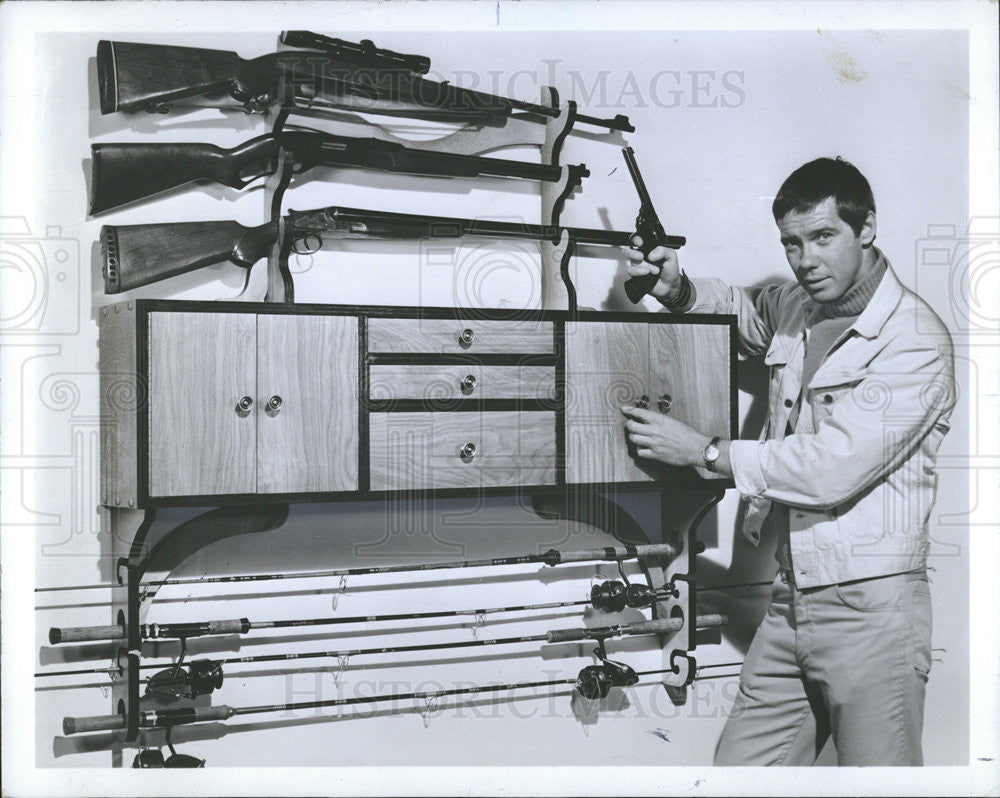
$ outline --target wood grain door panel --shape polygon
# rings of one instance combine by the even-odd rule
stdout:
[[[729,327],[716,324],[649,325],[650,353],[650,395],[654,407],[658,398],[665,394],[672,398],[668,414],[708,436],[730,437],[730,396]],[[723,478],[718,474],[700,468],[696,471],[703,477],[711,479]]]
[[[650,395],[654,405],[658,397],[667,394],[673,399],[669,415],[708,435],[728,436],[730,420],[729,385],[729,328],[722,325],[669,324],[649,326],[650,350]]]
[[[371,466],[371,485],[374,490],[469,488],[555,484],[555,414],[543,411],[525,412],[457,412],[375,413],[370,416]],[[476,447],[473,456],[463,456],[462,450],[468,443]]]
[[[566,479],[569,484],[645,481],[650,480],[630,456],[624,430],[625,417],[620,412],[621,405],[634,403],[640,396],[648,393],[648,337],[644,323],[587,322],[566,324]]]
[[[255,456],[256,452],[255,407],[244,413],[236,408],[242,396],[255,397],[256,319],[252,314],[150,312],[148,332],[149,401],[148,495],[162,497],[191,495],[251,493],[256,490]]]
[[[355,317],[266,314],[258,317],[257,390],[257,484],[259,493],[337,492],[358,490],[358,321]],[[274,408],[273,397],[280,397],[280,407]]]

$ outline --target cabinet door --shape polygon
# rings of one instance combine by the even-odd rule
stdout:
[[[255,456],[256,447],[255,408],[240,409],[240,398],[256,396],[256,320],[253,314],[154,312],[148,316],[148,430],[148,495],[158,497],[214,494],[253,493],[256,489]]]
[[[257,490],[261,493],[335,492],[358,490],[358,320],[353,317],[293,315],[259,315],[258,321],[257,394]]]
[[[730,398],[729,327],[721,324],[658,324],[649,326],[650,352],[649,379],[651,406],[655,406],[659,396],[668,395],[671,401],[669,415],[707,435],[730,436]]]
[[[644,481],[649,479],[630,456],[624,429],[625,418],[619,410],[622,405],[634,403],[638,397],[647,394],[649,346],[646,323],[583,322],[566,324],[566,415],[566,479],[569,484]]]

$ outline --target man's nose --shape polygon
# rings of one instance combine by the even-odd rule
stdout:
[[[808,272],[815,268],[819,262],[818,254],[815,247],[807,243],[802,248],[798,266],[800,270]]]

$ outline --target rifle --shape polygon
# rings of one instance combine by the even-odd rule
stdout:
[[[248,270],[269,252],[279,237],[279,222],[284,221],[284,241],[296,254],[312,254],[322,246],[324,237],[340,240],[361,239],[397,240],[444,239],[470,236],[559,242],[564,232],[576,243],[621,246],[629,245],[632,234],[624,232],[406,214],[333,206],[301,213],[290,209],[288,216],[254,227],[246,227],[235,221],[214,221],[114,226],[106,225],[101,228],[102,270],[107,294],[117,293],[227,260]],[[677,248],[686,242],[682,236],[665,236],[664,245]]]
[[[558,108],[501,97],[420,77],[429,70],[429,58],[379,49],[367,39],[357,44],[304,31],[287,31],[280,34],[283,45],[307,49],[281,51],[246,60],[231,51],[101,40],[96,51],[101,113],[136,110],[165,113],[174,102],[227,108],[234,99],[246,113],[261,113],[278,101],[278,86],[282,77],[296,107],[342,108],[426,119],[451,119],[494,124],[518,111],[533,117],[558,117]],[[576,121],[625,132],[635,131],[624,114],[606,120],[577,114]]]
[[[285,149],[294,161],[296,175],[316,166],[354,167],[411,174],[457,177],[473,177],[481,175],[521,178],[554,182],[562,176],[562,167],[499,159],[410,149],[401,144],[373,138],[359,138],[335,135],[309,129],[286,130],[279,133],[261,135],[229,150],[205,143],[102,143],[92,145],[92,187],[90,209],[92,215],[198,180],[208,180],[240,190],[257,178],[275,172],[280,151]],[[569,190],[590,174],[584,164],[569,166]]]
[[[640,199],[640,208],[636,220],[636,233],[643,239],[641,250],[646,257],[657,246],[666,246],[675,249],[679,248],[668,242],[671,236],[667,236],[654,208],[635,159],[632,147],[624,147],[623,153],[628,169]],[[638,303],[658,282],[660,275],[658,273],[639,277],[629,278],[625,283],[625,292],[631,302]]]

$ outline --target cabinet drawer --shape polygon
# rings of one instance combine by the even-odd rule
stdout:
[[[373,365],[370,370],[369,399],[376,401],[411,400],[437,401],[464,399],[555,399],[555,371],[553,367],[537,366],[424,365]]]
[[[369,416],[371,489],[378,490],[463,488],[555,484],[556,424],[554,413],[541,411],[525,412],[454,412],[374,413]]]
[[[368,323],[368,351],[373,352],[404,353],[500,353],[550,353],[554,351],[553,326],[551,322],[532,321],[371,318]]]

